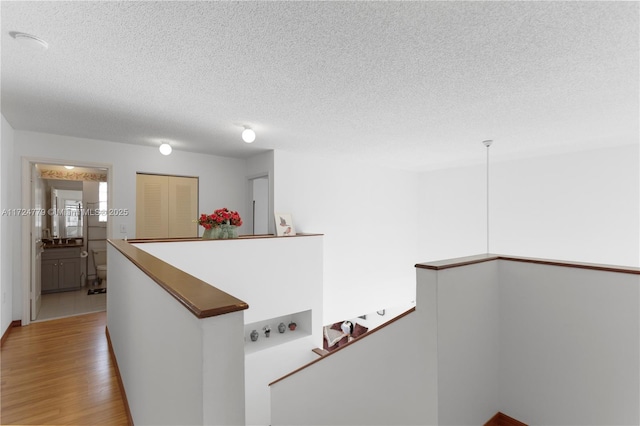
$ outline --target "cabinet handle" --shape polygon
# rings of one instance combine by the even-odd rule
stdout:
[[[60,266],[64,265],[63,264],[63,262],[60,262]]]

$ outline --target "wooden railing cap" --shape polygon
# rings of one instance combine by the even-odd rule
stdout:
[[[241,241],[255,239],[282,239],[302,237],[307,237],[322,236],[325,234],[309,233],[297,233],[296,235],[288,236],[277,236],[272,234],[254,235],[241,235],[237,238],[229,239],[219,239],[215,240],[209,239],[205,239],[198,237],[174,238],[164,238],[160,239],[156,238],[149,238],[129,239],[128,242],[136,244],[145,243],[175,242],[209,241],[224,242]]]
[[[503,260],[530,263],[553,266],[565,267],[622,273],[640,275],[640,268],[624,266],[568,261],[548,259],[492,254],[479,254],[479,255],[456,258],[430,262],[419,263],[414,266],[419,269],[441,270],[496,260]]]
[[[132,241],[108,239],[110,244],[183,305],[198,318],[205,318],[248,309],[249,305],[245,302],[163,261],[131,244]]]

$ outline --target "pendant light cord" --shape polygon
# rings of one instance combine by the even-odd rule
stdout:
[[[490,234],[489,229],[490,231],[489,210],[489,154],[489,144],[487,147],[487,156],[486,179],[486,222],[487,220],[486,227],[486,251],[488,255],[490,252],[489,236]]]
[[[491,140],[486,140],[482,144],[487,148],[486,155],[486,251],[488,255],[490,252],[490,215],[489,194],[490,190],[489,179],[489,149],[493,141]]]

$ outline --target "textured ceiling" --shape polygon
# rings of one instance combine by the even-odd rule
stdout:
[[[484,160],[483,139],[495,139],[491,154],[503,158],[638,142],[639,3],[635,2],[1,2],[1,101],[2,113],[15,129],[156,146],[163,140],[170,140],[175,149],[229,156],[248,156],[273,148],[384,164],[415,170]],[[50,47],[45,53],[25,49],[9,35],[10,31],[26,32],[45,39]],[[244,124],[256,129],[256,143],[246,146],[239,137]]]

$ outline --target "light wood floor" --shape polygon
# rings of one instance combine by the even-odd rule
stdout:
[[[106,312],[96,313],[31,324],[25,327],[13,328],[1,349],[0,356],[1,369],[0,424],[43,425],[96,425],[100,424],[117,425],[127,425],[128,421],[114,366],[109,353],[105,332]]]

